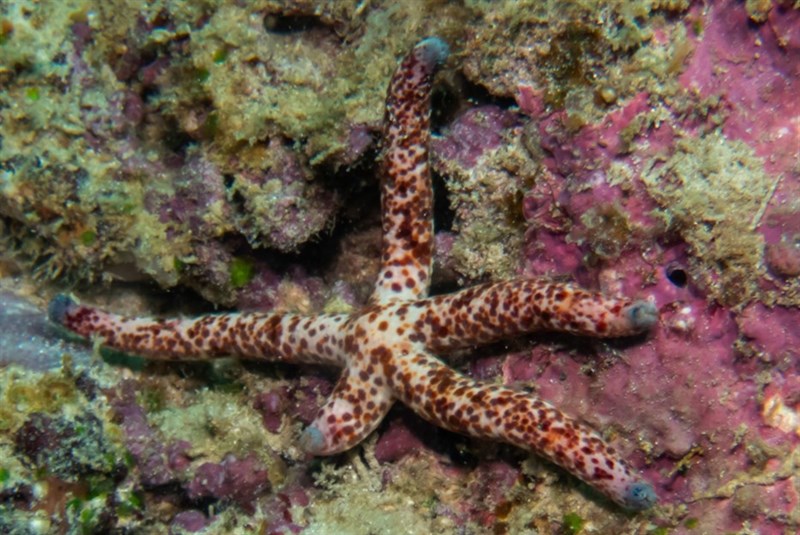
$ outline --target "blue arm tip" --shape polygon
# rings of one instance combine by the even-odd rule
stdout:
[[[52,299],[48,305],[47,315],[49,320],[54,323],[60,325],[64,324],[66,317],[70,310],[72,308],[76,305],[75,301],[70,297],[64,294],[58,294]]]
[[[321,431],[316,426],[312,424],[304,430],[300,438],[300,445],[302,449],[308,453],[315,455],[322,451],[325,445],[324,437]]]
[[[657,503],[658,498],[652,485],[644,481],[640,481],[633,484],[627,489],[625,497],[625,505],[630,509],[639,511],[649,509]]]
[[[423,55],[423,59],[426,63],[437,64],[441,64],[446,60],[450,53],[449,45],[439,37],[433,36],[422,40],[416,47]]]
[[[649,328],[655,324],[658,320],[658,311],[654,303],[647,301],[637,301],[628,307],[628,315],[632,325],[638,330],[644,330]]]

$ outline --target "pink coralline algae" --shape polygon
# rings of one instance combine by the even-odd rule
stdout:
[[[712,11],[706,20],[702,34],[680,78],[681,84],[704,95],[722,94],[728,113],[722,128],[728,138],[744,140],[766,159],[765,165],[771,171],[776,172],[790,168],[796,159],[798,147],[797,117],[800,113],[800,103],[797,98],[796,87],[800,71],[797,56],[800,52],[800,13],[784,2],[775,2],[765,23],[754,26],[749,22],[747,12],[736,2],[724,2]]]
[[[201,512],[194,510],[179,512],[172,520],[170,533],[175,534],[185,532],[193,533],[201,531],[210,523],[208,518]]]
[[[253,457],[238,459],[232,455],[228,455],[219,463],[204,463],[197,468],[193,480],[187,484],[187,496],[193,500],[208,498],[235,503],[246,511],[253,512],[254,508],[254,501],[264,493],[269,487],[269,482],[266,471],[258,460]]]
[[[609,433],[636,437],[637,448],[629,456],[634,464],[643,465],[667,507],[686,505],[679,517],[701,532],[735,531],[749,525],[764,533],[792,532],[798,525],[796,456],[800,442],[800,399],[798,395],[798,256],[800,175],[796,163],[800,157],[798,32],[800,12],[786,3],[774,2],[764,23],[754,24],[741,3],[726,2],[705,7],[693,5],[687,18],[699,33],[690,38],[675,91],[694,105],[650,91],[638,91],[608,107],[600,117],[587,123],[579,110],[552,110],[535,86],[520,83],[516,98],[522,118],[515,120],[533,141],[531,155],[543,163],[522,199],[525,264],[519,268],[528,276],[569,274],[574,280],[612,295],[651,295],[660,313],[659,326],[640,345],[578,344],[554,336],[547,345],[501,357],[487,356],[469,366],[473,377],[499,376],[504,384],[533,385],[539,395]],[[465,112],[437,145],[438,169],[459,168],[462,175],[479,172],[482,150],[455,152],[449,139],[486,139],[488,151],[515,121],[510,120],[489,133]],[[695,198],[662,194],[681,180],[708,184]],[[692,142],[711,148],[710,140],[731,146],[712,155],[695,155],[684,147]],[[681,159],[703,162],[687,171],[660,171],[661,183],[648,178],[663,163],[677,170]],[[735,218],[748,222],[738,238],[725,233]],[[656,517],[656,522],[675,527],[676,520]],[[732,205],[715,204],[722,191]],[[663,44],[664,34],[655,33],[653,44]],[[692,229],[706,226],[707,237]]]
[[[657,98],[641,92],[610,111],[602,121],[575,129],[566,128],[564,114],[550,113],[529,88],[522,88],[518,100],[522,111],[536,118],[547,169],[524,199],[529,259],[524,268],[530,274],[571,272],[581,283],[599,285],[605,292],[629,294],[642,287],[653,296],[660,312],[660,325],[642,346],[627,347],[621,360],[585,356],[575,350],[553,354],[537,348],[529,354],[508,357],[502,369],[504,383],[534,382],[542,396],[599,426],[637,435],[639,449],[631,459],[650,466],[645,472],[668,504],[687,503],[686,517],[702,532],[736,531],[746,524],[765,534],[797,529],[796,456],[800,426],[797,382],[798,368],[797,236],[800,139],[798,98],[800,67],[796,38],[800,12],[777,2],[765,23],[753,25],[741,4],[728,2],[709,7],[701,35],[692,41],[692,50],[679,81],[689,92],[718,100],[720,128],[727,140],[742,141],[764,159],[758,165],[771,175],[772,188],[766,188],[762,213],[749,213],[756,242],[764,244],[763,263],[751,274],[754,299],[730,307],[713,296],[734,303],[735,295],[725,296],[711,287],[716,279],[694,279],[698,259],[710,252],[683,242],[684,229],[672,227],[658,215],[678,208],[658,205],[658,196],[646,191],[637,179],[648,171],[642,163],[651,158],[669,158],[682,136],[702,138],[711,127],[707,117],[677,114],[670,121],[640,129],[639,118],[655,109]],[[605,234],[620,232],[611,251],[592,227]],[[615,174],[622,166],[631,174],[624,180]]]
[[[264,428],[273,433],[277,433],[280,429],[285,415],[291,420],[296,420],[309,425],[314,419],[318,411],[317,398],[329,396],[334,386],[324,378],[308,375],[297,384],[290,386],[283,386],[256,396],[253,407],[262,414]]]
[[[375,456],[378,461],[382,463],[392,463],[397,461],[402,458],[420,451],[424,450],[424,445],[422,441],[413,429],[413,424],[409,427],[407,419],[393,419],[386,430],[382,433],[375,447]]]
[[[46,467],[50,473],[68,482],[78,482],[82,478],[101,473],[110,474],[115,471],[124,476],[125,467],[114,465],[114,452],[104,436],[101,421],[92,414],[83,414],[73,418],[61,417],[55,418],[39,413],[34,413],[17,431],[14,438],[15,449],[29,459],[37,467]]]
[[[118,389],[110,395],[115,418],[124,432],[126,449],[136,463],[139,474],[139,482],[146,488],[155,488],[178,482],[184,470],[190,462],[185,452],[191,447],[187,441],[180,441],[170,444],[165,444],[162,438],[149,423],[145,411],[135,400],[134,384],[127,382],[120,385]]]
[[[456,160],[459,165],[469,168],[474,167],[482,155],[501,146],[504,140],[503,133],[516,122],[516,116],[496,106],[483,106],[470,109],[458,117],[454,123],[449,127],[446,135],[433,141],[432,146],[436,158],[443,160]]]
[[[232,210],[227,204],[223,178],[218,166],[207,160],[200,154],[192,153],[175,173],[173,194],[160,193],[154,189],[145,193],[145,206],[148,211],[157,215],[160,222],[165,224],[174,223],[176,228],[187,229],[200,240],[214,231],[214,223],[208,220],[208,211],[217,204],[222,212],[219,217],[232,218]]]

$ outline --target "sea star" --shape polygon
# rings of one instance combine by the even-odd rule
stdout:
[[[657,321],[656,309],[650,302],[612,299],[567,284],[535,280],[520,280],[480,285],[448,295],[428,297],[432,255],[432,197],[428,158],[430,99],[433,73],[448,55],[448,46],[437,37],[421,41],[398,67],[389,85],[386,104],[382,174],[382,267],[369,305],[351,314],[325,314],[229,313],[171,320],[124,317],[79,304],[65,295],[56,296],[48,308],[51,320],[82,336],[97,339],[111,348],[159,359],[200,359],[231,355],[288,362],[329,364],[345,368],[332,394],[300,438],[303,448],[315,455],[331,455],[356,446],[376,428],[397,398],[434,425],[471,436],[507,442],[534,452],[564,468],[627,508],[642,510],[657,502],[653,487],[641,478],[599,434],[531,393],[471,379],[448,367],[433,355],[545,329],[607,338],[644,332]]]

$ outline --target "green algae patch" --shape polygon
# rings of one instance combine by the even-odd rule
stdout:
[[[562,524],[563,532],[567,535],[576,535],[582,532],[585,526],[585,521],[579,514],[572,512],[563,515]]]
[[[230,275],[230,281],[233,288],[241,288],[247,285],[252,279],[254,275],[254,265],[252,261],[246,258],[236,257],[231,262],[229,271]]]
[[[97,233],[91,230],[87,230],[82,233],[79,238],[81,244],[88,247],[94,244],[97,238]]]
[[[719,130],[697,137],[683,137],[675,143],[674,152],[668,157],[651,159],[641,177],[651,196],[661,207],[660,215],[669,229],[680,234],[689,246],[691,255],[691,276],[717,300],[727,306],[743,305],[759,297],[758,279],[766,273],[763,264],[764,239],[756,230],[777,182],[764,171],[763,162],[744,142],[728,140]]]
[[[34,102],[38,101],[41,97],[41,94],[39,88],[35,87],[31,87],[26,90],[25,94],[28,100]]]

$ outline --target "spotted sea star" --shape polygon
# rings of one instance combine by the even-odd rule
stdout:
[[[124,317],[79,304],[65,295],[56,296],[48,308],[51,320],[82,336],[99,339],[105,346],[158,359],[199,359],[230,355],[288,362],[330,364],[345,369],[332,394],[300,438],[302,446],[313,455],[330,455],[354,447],[376,428],[397,398],[434,425],[471,436],[503,441],[534,452],[554,462],[629,509],[645,509],[656,503],[656,493],[595,430],[569,417],[531,393],[471,379],[445,365],[434,354],[542,330],[606,337],[626,336],[646,330],[658,320],[655,307],[647,301],[612,299],[565,284],[534,280],[520,280],[481,285],[448,295],[428,297],[432,254],[432,196],[428,164],[430,93],[434,71],[448,56],[448,46],[436,37],[421,41],[398,67],[389,85],[386,104],[382,174],[382,266],[370,304],[351,314],[327,314],[227,313],[196,318],[163,320]]]

